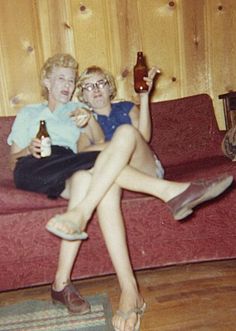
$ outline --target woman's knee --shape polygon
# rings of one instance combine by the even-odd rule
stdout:
[[[89,171],[85,170],[80,170],[76,172],[71,176],[71,179],[70,177],[72,183],[75,184],[77,183],[80,184],[83,182],[90,182],[91,178],[91,173],[90,175]]]
[[[116,129],[115,134],[119,135],[123,134],[121,135],[134,135],[136,130],[136,128],[129,124],[124,124],[122,125],[121,125]]]
[[[136,139],[137,131],[133,126],[128,124],[123,124],[125,125],[122,125],[117,128],[113,137],[115,139],[126,144],[134,142]]]
[[[84,170],[80,170],[80,171],[75,172],[70,178],[66,180],[65,187],[64,191],[62,192],[60,196],[65,199],[70,199],[71,197],[71,192],[75,190],[79,189],[80,191],[89,186],[91,179],[91,175],[88,171]]]

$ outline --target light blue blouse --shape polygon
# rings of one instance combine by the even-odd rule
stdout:
[[[29,105],[21,109],[17,115],[12,127],[10,134],[7,140],[8,144],[10,145],[14,142],[22,149],[28,146],[33,138],[35,137],[39,129],[40,120],[45,120],[48,132],[52,141],[52,144],[71,148],[77,154],[77,142],[80,136],[81,129],[78,128],[73,120],[69,116],[71,112],[77,108],[85,107],[83,103],[77,102],[69,102],[69,103],[62,105],[52,112],[48,109],[48,104],[46,103],[35,104]]]

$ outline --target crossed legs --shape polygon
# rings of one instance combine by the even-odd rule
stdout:
[[[70,208],[70,212],[61,215],[61,219],[63,218],[65,222],[58,222],[59,218],[53,218],[48,223],[60,229],[65,232],[71,233],[75,232],[75,224],[77,224],[77,229],[83,230],[96,207],[103,198],[112,185],[115,183],[122,188],[134,191],[146,193],[154,196],[166,202],[182,192],[189,186],[189,183],[179,183],[167,181],[156,177],[156,166],[153,154],[149,147],[136,129],[129,125],[123,125],[117,129],[111,141],[105,149],[100,153],[92,170],[92,178],[86,195],[82,201],[74,208]]]
[[[120,189],[117,185],[113,185],[98,205],[97,210],[99,222],[107,248],[117,275],[121,290],[121,295],[120,299],[119,310],[126,312],[143,305],[143,299],[140,294],[138,288],[131,266],[127,247],[125,230],[120,205]],[[53,290],[60,291],[63,289],[70,279],[71,271],[82,241],[68,241],[62,240],[61,245],[57,270],[53,286]],[[67,184],[66,189],[63,193],[64,198],[70,198],[68,206],[68,211],[76,205],[83,199],[87,192],[92,176],[88,171],[82,171],[73,175]],[[134,312],[127,320],[122,319],[119,315],[115,314],[113,318],[113,323],[117,330],[124,331],[133,330],[137,320],[137,316]]]
[[[86,227],[87,222],[91,216],[93,211],[97,206],[101,228],[115,269],[117,274],[121,289],[120,309],[124,312],[129,311],[135,308],[139,308],[143,301],[138,289],[130,264],[128,255],[122,216],[120,211],[119,198],[119,186],[132,190],[151,194],[166,201],[185,191],[191,183],[177,183],[161,180],[155,177],[155,167],[154,162],[145,162],[151,155],[151,151],[144,157],[145,154],[140,147],[139,139],[142,139],[131,126],[125,126],[122,130],[118,130],[116,137],[99,156],[94,168],[90,173],[85,171],[76,173],[69,180],[62,195],[65,198],[70,198],[68,208],[68,212],[64,215],[67,222],[62,222],[62,227],[67,232],[68,222],[71,227],[70,221],[82,230]],[[71,242],[63,241],[61,247],[59,262],[54,284],[54,288],[59,291],[69,279],[71,270],[80,245],[79,241]],[[126,331],[133,330],[138,318],[137,314],[134,312],[127,319],[118,314],[114,315],[113,322],[117,330]],[[84,183],[84,189],[82,189],[82,183]],[[111,216],[111,210],[115,211]],[[122,246],[122,252],[118,251]]]

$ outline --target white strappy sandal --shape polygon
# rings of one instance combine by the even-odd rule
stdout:
[[[81,232],[78,230],[71,234],[70,233],[66,233],[60,229],[56,228],[53,224],[49,223],[53,220],[55,223],[66,222],[61,215],[55,215],[54,217],[50,219],[50,220],[46,225],[46,229],[53,234],[63,239],[71,241],[78,240],[84,240],[88,238],[88,234],[85,232]],[[73,225],[71,221],[70,224],[70,225],[74,226],[74,223]]]
[[[130,318],[131,314],[134,313],[137,315],[137,321],[134,327],[134,330],[132,331],[140,331],[141,318],[144,313],[146,309],[146,303],[144,302],[142,307],[138,308],[134,308],[128,311],[129,312],[124,312],[120,310],[119,310],[116,312],[117,314],[118,315],[126,321]],[[116,327],[115,330],[115,331],[119,331]]]

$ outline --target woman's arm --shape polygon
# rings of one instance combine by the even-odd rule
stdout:
[[[102,129],[97,121],[93,115],[92,115],[90,119],[86,128],[88,133],[89,133],[90,138],[92,143],[93,144],[97,145],[98,144],[104,143],[105,139],[105,137]]]
[[[131,119],[132,125],[137,128],[147,143],[148,141],[149,143],[151,136],[151,118],[149,110],[149,98],[147,93],[142,93],[142,95],[140,95],[140,109],[136,106],[134,106],[131,110],[129,114]]]
[[[30,155],[32,155],[37,158],[40,158],[40,150],[41,142],[39,139],[35,138],[31,141],[30,145],[22,149],[17,144],[13,142],[12,146],[11,144],[10,157],[10,164],[11,170],[14,170],[16,163],[18,158],[23,157]]]
[[[149,107],[149,94],[152,88],[153,84],[153,80],[155,76],[158,71],[157,68],[154,67],[150,69],[148,73],[148,77],[146,78],[145,79],[149,88],[147,92],[140,93],[140,110],[135,106],[131,109],[130,113],[130,117],[133,125],[138,129],[146,141],[149,142],[151,138],[151,119]]]
[[[104,135],[102,130],[99,124],[96,119],[92,115],[87,125],[84,128],[82,133],[81,131],[80,137],[78,141],[77,146],[78,151],[85,151],[100,150],[104,149],[105,145],[106,145]]]
[[[70,115],[71,117],[75,122],[78,128],[83,128],[83,129],[80,134],[79,138],[77,142],[77,151],[79,152],[86,151],[90,151],[104,149],[101,147],[98,148],[98,146],[103,144],[105,140],[103,132],[99,124],[95,118],[92,112],[85,108],[78,108],[73,111],[72,111]]]
[[[18,158],[26,156],[30,154],[28,146],[22,149],[14,143],[11,145],[10,156],[10,166],[11,170],[14,170],[16,163]]]
[[[82,132],[80,135],[80,137],[77,143],[77,148],[78,152],[89,151],[100,151],[104,149],[107,144],[107,142],[103,142],[95,144],[94,144],[91,142],[89,137],[87,133],[86,132]]]

